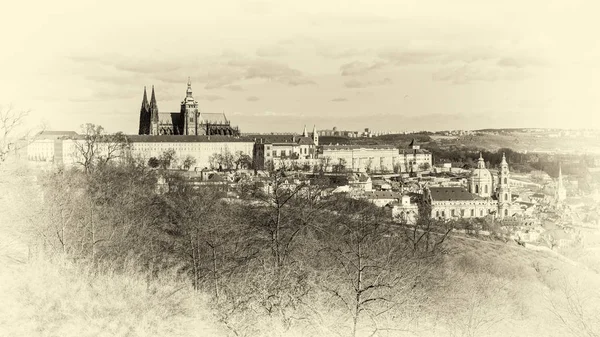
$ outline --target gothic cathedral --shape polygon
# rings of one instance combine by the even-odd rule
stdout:
[[[141,107],[139,123],[139,135],[216,135],[239,136],[240,132],[237,127],[232,127],[230,122],[226,117],[224,113],[204,113],[199,111],[198,107],[198,103],[193,97],[191,82],[188,77],[186,96],[181,103],[181,108],[179,112],[169,112],[163,113],[159,112],[156,100],[154,86],[152,88],[151,98],[149,104],[145,86],[143,96]]]

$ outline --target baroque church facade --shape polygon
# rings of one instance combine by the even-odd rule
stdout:
[[[516,214],[512,202],[512,195],[510,185],[510,170],[504,154],[496,177],[485,166],[484,159],[480,156],[477,166],[471,173],[468,179],[467,188],[459,187],[423,187],[423,198],[429,201],[431,208],[431,217],[438,219],[465,218],[479,218],[490,216],[497,218],[506,218]],[[418,205],[405,196],[400,205],[395,205],[392,211],[395,218],[411,223],[415,221],[418,213]]]
[[[194,99],[190,79],[188,78],[187,88],[185,97],[181,103],[179,112],[160,112],[158,108],[154,87],[152,89],[150,101],[148,101],[145,86],[141,106],[139,124],[139,135],[213,135],[239,136],[240,132],[239,128],[231,126],[230,122],[227,118],[224,113],[206,113],[199,111],[198,102]]]

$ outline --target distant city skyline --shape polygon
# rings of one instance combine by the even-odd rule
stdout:
[[[30,123],[45,121],[50,130],[78,130],[81,123],[101,124],[110,132],[137,133],[143,87],[155,86],[159,111],[178,111],[190,76],[201,112],[223,113],[244,132],[300,132],[305,124],[322,129],[337,128],[360,131],[367,127],[375,131],[476,129],[495,128],[596,128],[600,126],[599,63],[600,50],[595,33],[600,29],[595,13],[600,12],[600,4],[593,1],[523,1],[484,2],[471,0],[443,1],[358,1],[343,4],[335,1],[224,1],[207,4],[189,1],[173,1],[162,3],[105,1],[101,3],[59,0],[51,3],[38,3],[34,12],[28,4],[12,3],[0,25],[6,39],[0,59],[0,104],[31,111]]]

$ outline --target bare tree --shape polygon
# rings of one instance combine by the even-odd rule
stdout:
[[[563,278],[560,282],[557,288],[558,292],[558,296],[553,297],[549,295],[545,298],[549,304],[549,311],[559,320],[561,324],[575,336],[581,336],[596,337],[600,336],[600,305],[598,304],[600,299],[600,293],[594,289],[587,289],[581,286],[578,282],[574,282],[567,278]]]
[[[123,156],[127,143],[127,139],[125,135],[121,133],[117,133],[113,135],[106,134],[102,126],[89,123],[81,126],[82,132],[82,139],[78,138],[74,139],[75,155],[77,159],[77,163],[83,166],[85,172],[89,173],[95,164],[105,164],[112,160]]]
[[[364,319],[369,319],[374,334],[379,329],[376,317],[384,314],[401,304],[396,295],[402,291],[398,288],[407,280],[408,272],[404,275],[400,272],[401,246],[390,236],[389,228],[383,224],[384,212],[363,201],[349,200],[337,200],[335,201],[343,208],[337,211],[339,215],[333,220],[329,231],[332,236],[323,251],[330,257],[334,259],[338,277],[331,275],[326,290],[335,298],[341,302],[351,317],[350,336],[356,336],[362,328]]]
[[[404,225],[404,238],[408,241],[414,256],[421,255],[421,256],[430,257],[438,253],[447,238],[453,230],[453,223],[431,218],[431,211],[432,207],[430,201],[425,193],[419,203],[419,213],[414,226]]]
[[[17,135],[18,128],[22,125],[25,119],[29,115],[29,111],[20,110],[20,111],[15,110],[12,106],[4,107],[0,107],[0,162],[3,162],[10,151],[14,150],[16,145],[14,142]]]

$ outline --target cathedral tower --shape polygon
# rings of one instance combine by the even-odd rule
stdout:
[[[185,99],[181,103],[181,113],[182,125],[183,129],[181,133],[184,135],[192,135],[205,134],[200,130],[198,130],[198,102],[194,100],[192,93],[191,82],[189,76],[187,86],[186,95]]]
[[[498,215],[501,217],[505,217],[510,215],[510,210],[512,198],[510,187],[510,173],[507,161],[506,160],[504,152],[500,166],[500,170],[498,176],[498,187],[497,191],[498,209]]]
[[[316,129],[316,125],[313,125],[313,129],[312,136],[315,147],[319,145],[319,136]]]
[[[159,135],[159,114],[155,95],[154,86],[152,86],[152,90],[150,103],[149,107],[150,113],[151,128],[150,133],[152,135]]]
[[[145,135],[150,134],[150,108],[147,97],[146,87],[144,87],[143,99],[142,101],[140,113],[139,126],[139,130],[138,134],[141,135]]]

